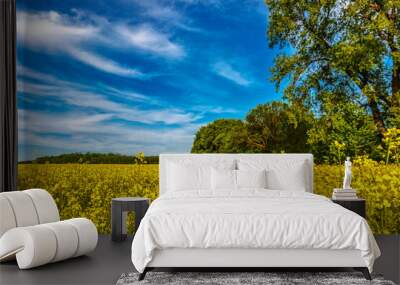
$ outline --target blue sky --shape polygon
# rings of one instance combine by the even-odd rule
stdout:
[[[281,98],[280,94],[269,80],[269,70],[279,50],[269,49],[266,36],[267,10],[262,0],[202,0],[145,0],[117,0],[113,1],[73,0],[66,1],[34,0],[17,0],[17,59],[18,99],[19,115],[20,161],[44,155],[74,152],[114,152],[130,154],[143,150],[148,155],[169,152],[189,152],[196,131],[200,126],[219,118],[243,118],[249,110],[258,104]]]

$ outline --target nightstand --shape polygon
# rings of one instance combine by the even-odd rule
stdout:
[[[364,218],[366,218],[366,203],[365,199],[359,198],[355,199],[349,200],[342,200],[332,199],[333,202],[342,206],[343,207],[356,213]]]
[[[136,231],[138,227],[148,208],[150,203],[150,199],[146,198],[138,197],[121,197],[112,199],[111,212],[112,240],[115,241],[122,241],[126,239],[127,235],[126,220],[128,211],[135,211],[135,223]]]

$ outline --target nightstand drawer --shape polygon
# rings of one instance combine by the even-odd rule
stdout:
[[[333,202],[338,204],[347,209],[352,211],[356,213],[364,218],[366,218],[366,204],[365,199],[345,200],[340,200],[332,199]]]

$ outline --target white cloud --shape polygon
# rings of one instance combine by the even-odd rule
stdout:
[[[123,66],[119,64],[114,61],[110,60],[95,54],[78,48],[68,48],[67,51],[70,55],[84,63],[103,71],[114,74],[129,77],[141,77],[143,74],[138,70]]]
[[[110,96],[124,98],[122,99],[138,102],[145,102],[153,104],[159,104],[156,99],[150,97],[139,93],[128,90],[118,89],[107,85],[101,84],[97,86],[89,86],[73,82],[71,82],[59,79],[52,75],[39,72],[18,63],[17,64],[17,75],[28,79],[32,79],[36,81],[40,81],[44,82],[48,85],[62,86],[65,88],[77,89],[82,90],[86,90],[90,91],[94,93],[101,93]],[[23,81],[19,81],[20,88],[23,88]]]
[[[49,102],[56,104],[62,104],[63,109],[66,105],[74,106],[73,111],[57,111],[31,110],[19,109],[19,141],[21,148],[21,159],[25,160],[48,154],[44,149],[59,153],[79,151],[120,152],[131,154],[139,151],[143,151],[148,154],[156,154],[164,152],[188,152],[199,124],[193,123],[201,116],[173,108],[158,108],[147,104],[147,109],[139,108],[135,105],[112,101],[111,98],[127,98],[131,97],[133,101],[137,100],[146,104],[150,100],[147,96],[127,90],[121,90],[105,85],[95,87],[63,80],[48,74],[41,73],[18,64],[17,68],[18,76],[18,92],[23,92],[24,99],[32,98],[36,100],[40,99],[44,105]]]
[[[139,49],[165,57],[180,58],[185,56],[185,52],[183,48],[179,45],[173,42],[164,34],[158,32],[148,25],[144,25],[136,27],[130,27],[126,26],[120,26],[116,29],[124,39],[128,43]]]
[[[209,6],[219,6],[223,3],[225,3],[228,1],[226,0],[175,0],[175,2],[192,5],[200,5],[198,4]]]
[[[94,42],[99,43],[106,41],[102,33],[102,27],[93,25],[82,21],[80,16],[75,17],[62,14],[54,11],[33,13],[21,11],[17,13],[17,35],[18,39],[24,46],[33,50],[42,51],[49,53],[62,53],[68,55],[81,62],[104,72],[126,77],[139,78],[146,77],[138,70],[124,65],[98,55],[87,48],[85,48],[85,44]]]
[[[230,64],[223,62],[216,62],[218,63],[214,64],[212,68],[213,68],[214,72],[220,76],[232,81],[239,85],[246,86],[252,83],[251,82],[251,81],[243,76],[240,72],[234,69]]]
[[[183,15],[177,10],[173,7],[172,3],[168,3],[168,5],[163,5],[162,1],[156,0],[145,0],[147,1],[140,0],[136,0],[138,1],[134,1],[136,5],[140,6],[143,10],[143,14],[146,16],[159,20],[179,22],[183,20]]]
[[[42,51],[49,53],[63,53],[85,64],[102,71],[120,76],[145,79],[148,76],[144,74],[139,70],[122,64],[110,59],[101,56],[90,50],[89,45],[95,44],[104,48],[121,49],[133,48],[163,57],[177,59],[185,56],[185,52],[182,46],[171,41],[168,35],[162,33],[147,25],[131,27],[123,23],[111,23],[106,18],[76,10],[73,10],[74,15],[61,14],[55,11],[43,12],[29,12],[19,11],[17,14],[17,35],[18,39],[24,46],[33,50]]]
[[[218,114],[239,113],[238,112],[238,110],[233,108],[227,108],[219,106],[196,106],[191,109],[191,110],[200,112],[203,114],[209,113]]]
[[[170,1],[167,2],[158,0],[145,0],[147,1],[139,0],[135,0],[136,7],[139,7],[142,11],[141,15],[145,17],[149,18],[158,22],[162,22],[163,26],[171,26],[176,27],[183,30],[191,32],[205,32],[199,28],[192,25],[193,20],[185,15],[181,10],[183,9],[177,9],[176,4]],[[179,6],[182,8],[182,5]]]
[[[157,154],[163,152],[187,152],[193,140],[194,134],[199,126],[194,124],[190,124],[184,127],[176,128],[159,129],[157,130],[123,124],[110,121],[107,115],[92,114],[92,115],[78,112],[64,113],[55,113],[21,110],[19,112],[19,120],[21,123],[19,129],[19,137],[20,145],[29,146],[44,146],[47,148],[57,149],[61,153],[76,151],[87,152],[85,151],[114,152],[132,154],[139,151],[143,151],[148,154]],[[26,157],[23,159],[30,159],[33,157]]]
[[[162,123],[167,124],[185,124],[197,120],[199,117],[193,114],[174,109],[153,109],[145,110],[112,101],[106,97],[99,94],[88,91],[83,91],[69,87],[57,86],[42,84],[23,82],[18,81],[18,91],[28,94],[55,99],[73,106],[105,112],[112,114],[114,118],[118,118],[134,122],[138,122],[148,124]]]
[[[51,98],[64,103],[89,110],[95,110],[110,114],[115,118],[118,118],[133,122],[138,122],[148,124],[152,124],[161,123],[169,125],[174,124],[188,124],[200,118],[194,114],[171,108],[154,108],[142,109],[129,105],[110,100],[108,96],[116,94],[140,101],[146,102],[147,97],[143,95],[134,93],[127,91],[121,91],[111,87],[104,87],[94,90],[90,87],[58,79],[32,70],[19,65],[18,70],[19,76],[30,77],[43,82],[38,83],[26,80],[22,81],[18,79],[17,83],[18,91],[21,92],[44,98]],[[147,102],[152,104],[152,101]]]
[[[17,14],[17,31],[18,39],[31,48],[40,50],[45,49],[52,52],[63,51],[67,45],[67,47],[74,46],[83,42],[91,40],[95,40],[100,30],[96,27],[86,23],[82,23],[77,19],[72,18],[54,11],[33,13],[20,11]]]
[[[39,111],[32,111],[21,109],[18,111],[19,121],[19,129],[21,130],[34,132],[61,133],[65,134],[80,133],[106,132],[111,130],[93,128],[99,124],[113,117],[109,114],[88,114],[76,112],[72,113],[63,113],[61,116],[60,113],[51,113]]]
[[[214,107],[209,110],[209,112],[210,112],[218,114],[227,113],[236,113],[239,111],[233,108]]]
[[[111,96],[123,98],[123,99],[128,100],[143,102],[147,102],[147,103],[155,105],[159,105],[160,103],[155,99],[145,95],[135,92],[127,90],[122,89],[118,89],[107,85],[101,84],[98,86],[107,94]]]

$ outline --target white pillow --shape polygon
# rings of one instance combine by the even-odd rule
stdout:
[[[267,173],[265,169],[261,170],[238,170],[236,171],[237,177],[237,187],[240,188],[267,188],[267,178],[266,173]]]
[[[222,190],[220,189],[232,191],[231,190],[236,190],[236,170],[228,169],[220,169],[212,168],[211,172],[212,174],[212,179],[211,177],[212,185],[212,189],[215,190]]]
[[[301,161],[289,159],[284,159],[280,160],[276,159],[267,161],[259,159],[242,159],[238,161],[238,166],[239,170],[246,170],[250,171],[266,169],[267,188],[273,190],[305,191],[307,186],[307,177],[308,165],[306,161]]]
[[[186,165],[173,163],[169,163],[168,168],[167,188],[171,191],[178,191],[201,190],[211,190],[211,168],[207,166]]]
[[[303,163],[297,167],[289,169],[282,171],[276,169],[272,169],[267,171],[267,188],[273,190],[301,191],[306,192],[306,180]]]

